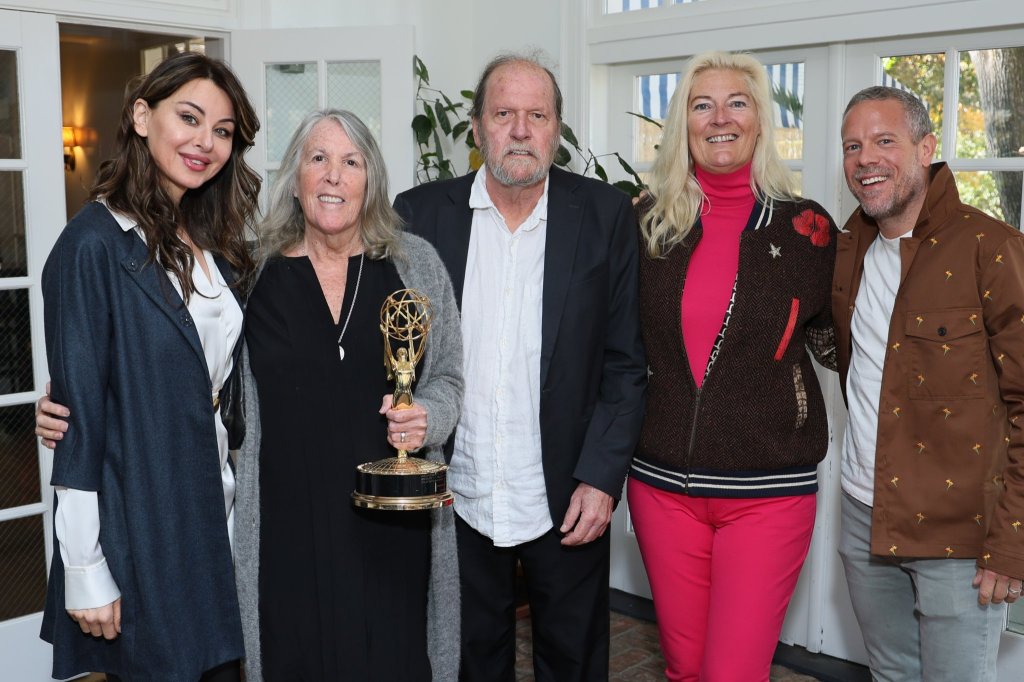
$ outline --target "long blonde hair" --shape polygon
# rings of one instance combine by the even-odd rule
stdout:
[[[711,51],[694,56],[690,61],[686,72],[672,97],[657,158],[654,163],[649,187],[654,203],[641,219],[641,228],[650,257],[661,257],[685,239],[697,219],[705,197],[695,177],[693,160],[690,155],[687,126],[690,92],[697,76],[708,70],[729,70],[739,72],[743,78],[758,115],[760,133],[754,147],[751,177],[752,190],[759,201],[768,198],[786,200],[795,198],[793,175],[782,161],[775,147],[770,86],[766,69],[755,57],[746,54]]]

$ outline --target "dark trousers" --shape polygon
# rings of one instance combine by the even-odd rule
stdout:
[[[513,547],[495,547],[492,540],[474,530],[456,514],[456,523],[461,589],[462,638],[460,679],[464,682],[515,682],[515,578],[517,560],[522,564],[527,586],[532,625],[534,671],[537,682],[598,682],[608,679],[609,646],[609,537],[607,533],[592,543],[579,547],[562,547],[561,534],[554,528],[536,540]]]
[[[240,682],[241,678],[240,671],[240,661],[231,661],[209,670],[202,675],[199,682]],[[121,682],[121,678],[115,675],[107,673],[106,677],[108,682]]]

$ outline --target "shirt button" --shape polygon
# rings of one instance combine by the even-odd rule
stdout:
[[[127,269],[132,272],[136,272],[138,269],[138,265],[137,261],[133,258],[132,258],[127,261]]]
[[[944,327],[939,327],[937,330],[938,335],[941,336],[946,336],[948,330]]]

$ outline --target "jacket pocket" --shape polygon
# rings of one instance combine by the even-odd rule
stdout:
[[[795,429],[801,429],[806,422],[808,417],[808,398],[802,374],[802,370],[799,363],[795,363],[792,368],[795,397],[796,411]]]
[[[780,361],[783,357],[789,345],[792,338],[799,315],[800,302],[798,298],[793,298],[791,302],[791,306],[788,320],[781,339],[774,356],[775,361]]]
[[[906,313],[904,331],[906,338],[906,348],[901,350],[905,355],[910,398],[917,399],[956,398],[984,396],[990,363],[986,362],[987,337],[985,333],[981,307],[911,311]]]

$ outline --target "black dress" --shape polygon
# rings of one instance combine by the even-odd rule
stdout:
[[[356,294],[360,256],[351,258],[339,324],[334,322],[309,258],[278,257],[267,262],[247,307],[246,337],[259,394],[262,437],[260,456],[261,518],[259,595],[264,678],[269,682],[358,680],[415,682],[432,678],[426,644],[426,615],[430,557],[430,513],[368,510],[353,507],[350,501],[357,464],[395,455],[386,440],[386,419],[378,413],[382,397],[392,391],[386,377],[378,311],[387,295],[405,287],[391,262],[366,258]],[[345,360],[339,360],[338,337],[351,308],[352,314],[343,341]]]

